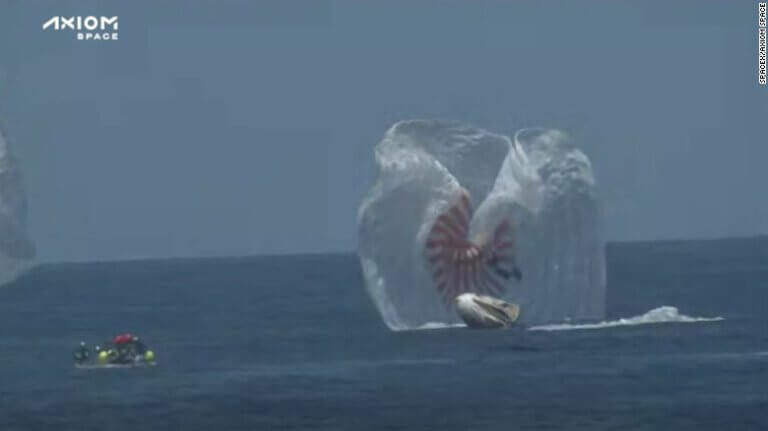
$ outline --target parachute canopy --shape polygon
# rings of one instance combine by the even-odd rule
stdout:
[[[521,305],[520,322],[529,323],[600,319],[604,317],[605,298],[603,245],[599,232],[598,199],[590,162],[584,154],[573,146],[561,131],[540,129],[519,131],[513,139],[463,124],[438,121],[412,120],[397,123],[389,129],[374,151],[379,177],[363,200],[358,212],[359,252],[367,290],[386,324],[393,330],[410,329],[459,322],[452,299],[465,292],[487,294]]]
[[[494,229],[491,239],[487,242],[473,241],[469,239],[469,225],[472,215],[472,211],[469,194],[465,189],[461,189],[458,201],[438,216],[428,234],[425,246],[427,259],[430,265],[435,286],[447,304],[462,293],[473,292],[484,294],[501,295],[505,289],[505,281],[514,275],[519,281],[521,274],[514,259],[514,240],[512,234],[512,222],[505,218]]]

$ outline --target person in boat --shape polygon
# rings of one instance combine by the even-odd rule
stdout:
[[[95,356],[100,360],[104,360],[106,362],[112,362],[112,359],[115,355],[115,350],[112,346],[113,342],[109,341],[105,341],[105,342],[94,347]]]
[[[122,334],[117,336],[113,339],[114,349],[115,354],[111,356],[110,361],[114,363],[129,363],[133,361],[133,358],[131,345],[133,336],[129,334]]]
[[[134,336],[132,340],[133,345],[133,349],[136,355],[142,357],[146,354],[147,350],[148,350],[145,344],[142,342],[138,336]]]
[[[85,342],[81,341],[79,345],[76,349],[73,355],[74,359],[78,364],[82,364],[89,360],[89,351]]]

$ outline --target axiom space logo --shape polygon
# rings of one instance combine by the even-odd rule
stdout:
[[[46,31],[72,31],[77,40],[95,41],[110,40],[118,40],[118,16],[107,17],[105,16],[72,16],[68,17],[62,16],[55,16],[43,23],[42,29]]]

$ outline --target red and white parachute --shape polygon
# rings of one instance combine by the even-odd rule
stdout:
[[[472,216],[472,210],[469,193],[463,188],[458,201],[437,217],[426,239],[425,246],[426,256],[435,286],[445,302],[449,303],[460,294],[468,292],[498,296],[502,294],[510,277],[520,280],[522,276],[515,259],[515,243],[512,222],[507,219],[502,220],[495,228],[489,240],[481,244],[476,244],[469,240],[469,227]]]

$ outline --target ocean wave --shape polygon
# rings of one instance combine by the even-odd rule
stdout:
[[[662,306],[651,310],[641,315],[609,321],[605,321],[597,323],[573,324],[567,323],[533,326],[527,329],[535,331],[558,331],[569,330],[592,329],[600,329],[623,326],[633,326],[647,324],[672,323],[684,323],[707,322],[720,321],[725,319],[719,316],[715,317],[694,317],[685,315],[680,313],[677,307],[671,306]]]

